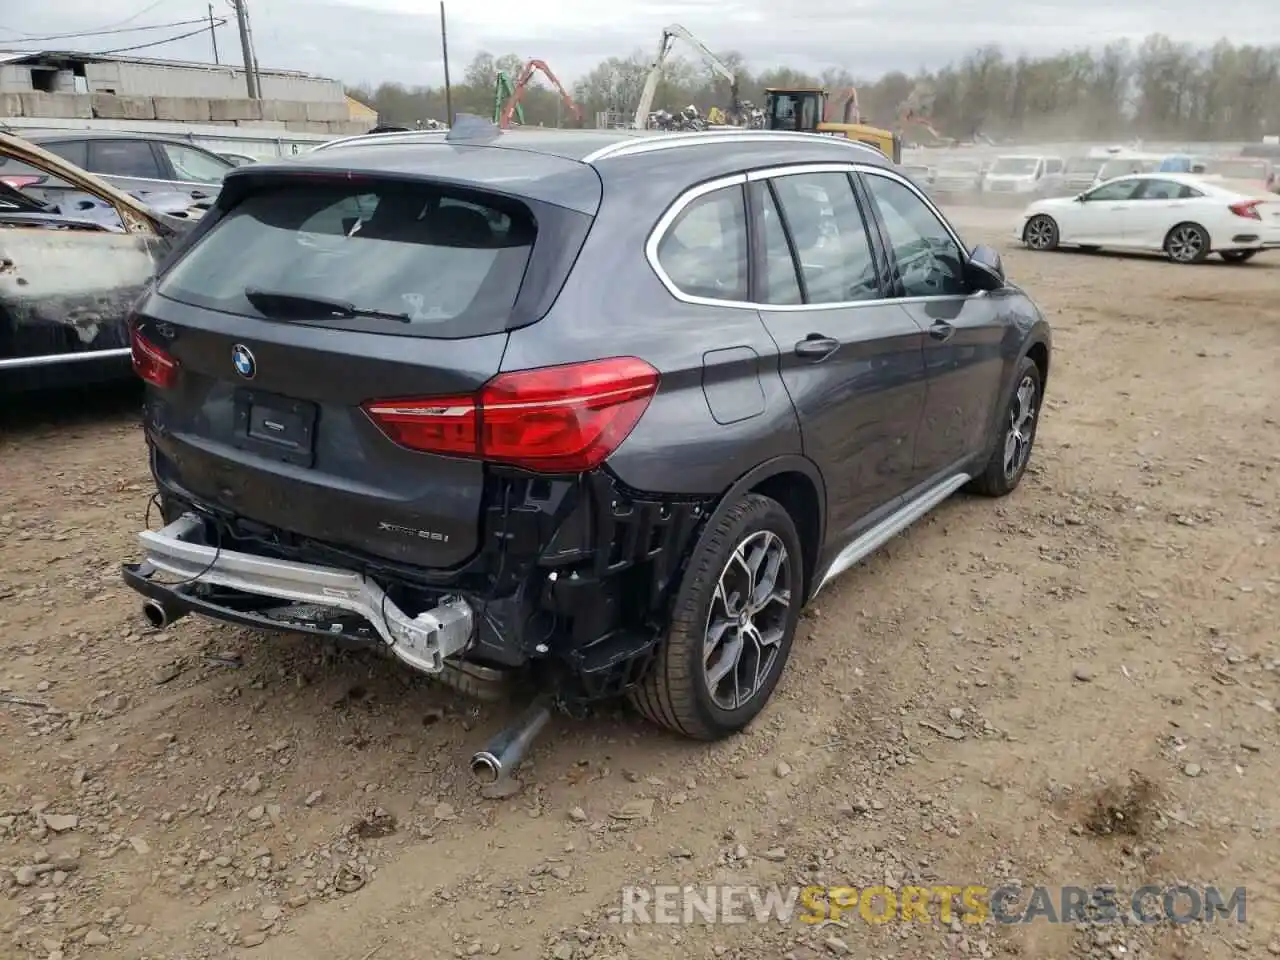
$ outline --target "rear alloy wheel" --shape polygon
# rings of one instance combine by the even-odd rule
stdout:
[[[1221,251],[1219,255],[1223,260],[1229,263],[1243,263],[1248,261],[1254,257],[1257,251],[1251,250],[1240,251],[1239,249],[1234,251]]]
[[[1204,261],[1210,252],[1210,241],[1206,230],[1196,223],[1184,223],[1176,226],[1167,235],[1164,246],[1165,251],[1172,261],[1182,264],[1196,264]]]
[[[1028,356],[1020,361],[1015,381],[1015,386],[1002,421],[1002,430],[983,472],[974,478],[968,487],[971,491],[982,495],[996,497],[1007,495],[1019,485],[1029,463],[1037,430],[1042,388],[1042,378],[1038,367]]]
[[[1040,214],[1032,217],[1024,227],[1023,238],[1024,244],[1030,249],[1040,251],[1047,251],[1057,249],[1059,242],[1059,231],[1058,226],[1052,218],[1046,215]]]
[[[789,514],[776,500],[750,493],[733,505],[718,522],[704,531],[687,566],[675,602],[668,636],[661,644],[646,676],[630,694],[634,707],[651,721],[696,740],[719,740],[741,730],[760,712],[775,688],[788,659],[803,602],[803,560],[799,538]]]

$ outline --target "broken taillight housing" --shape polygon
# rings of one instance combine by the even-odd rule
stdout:
[[[1260,203],[1257,199],[1230,204],[1229,207],[1232,213],[1239,217],[1256,220],[1263,219],[1257,209]]]
[[[658,387],[659,372],[639,358],[624,357],[499,374],[473,395],[400,399],[366,403],[363,410],[391,441],[416,451],[482,459],[544,473],[575,473],[591,470],[604,461],[632,431],[647,408]]]
[[[177,380],[178,362],[164,350],[143,336],[139,331],[136,324],[130,321],[130,343],[133,369],[148,384],[164,389],[172,388]]]

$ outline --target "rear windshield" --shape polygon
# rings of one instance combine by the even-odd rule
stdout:
[[[250,195],[235,207],[163,277],[157,292],[171,299],[230,313],[346,329],[428,337],[479,336],[504,330],[521,286],[537,230],[530,212],[517,202],[471,192],[457,192],[433,184],[390,182],[354,183],[292,184]],[[343,305],[341,310],[325,310],[325,304]]]

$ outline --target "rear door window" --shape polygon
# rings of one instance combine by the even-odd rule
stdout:
[[[143,140],[113,140],[106,139],[90,141],[89,160],[89,170],[100,175],[156,179],[163,179],[162,171],[151,144]]]
[[[433,184],[376,182],[365,185],[288,185],[247,196],[163,277],[157,292],[169,298],[229,313],[348,329],[427,337],[478,336],[505,330],[535,241],[536,228],[531,213],[517,201],[480,194],[459,194]]]
[[[842,303],[879,298],[882,294],[866,227],[848,176],[843,173],[810,173],[775,177],[770,182],[779,202],[800,267],[806,304]]]

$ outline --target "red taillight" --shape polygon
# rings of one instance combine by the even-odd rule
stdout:
[[[574,473],[590,470],[602,463],[634,428],[658,388],[658,371],[638,358],[625,357],[500,374],[485,385],[476,396],[439,397],[371,402],[363,407],[375,424],[394,442],[417,451],[478,458],[547,473]]]
[[[1249,219],[1258,220],[1262,219],[1257,209],[1260,201],[1254,200],[1250,201],[1245,201],[1228,205],[1231,212],[1237,216]]]
[[[168,389],[175,384],[177,376],[177,361],[162,349],[148,340],[139,333],[135,324],[131,322],[130,329],[132,364],[135,371],[146,382],[159,388]]]
[[[43,176],[31,175],[12,175],[0,177],[0,181],[12,188],[21,190],[22,189],[40,183],[44,178]]]

